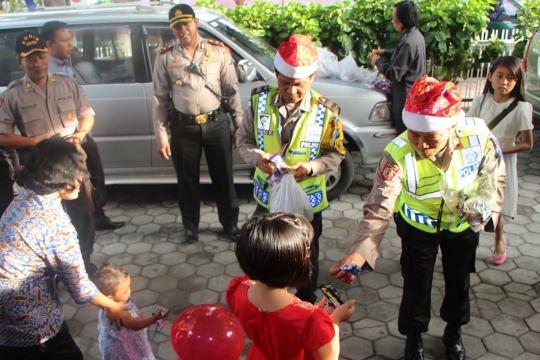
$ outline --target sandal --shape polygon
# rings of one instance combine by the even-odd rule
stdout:
[[[503,254],[499,255],[493,254],[493,261],[494,265],[498,265],[497,266],[502,264],[506,261],[507,257],[507,253],[506,249],[507,243],[507,239],[505,235],[503,235],[503,240],[505,245],[505,249]]]

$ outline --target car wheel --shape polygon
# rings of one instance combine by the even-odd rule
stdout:
[[[343,193],[347,190],[352,182],[354,174],[354,163],[352,157],[347,150],[344,158],[337,170],[330,172],[326,174],[326,188],[328,201],[331,201],[337,198]]]

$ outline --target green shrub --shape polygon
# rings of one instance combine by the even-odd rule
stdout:
[[[512,55],[523,58],[527,43],[533,34],[540,26],[540,0],[525,0],[523,4],[525,6],[519,10],[515,29],[521,31],[513,36],[517,41]]]

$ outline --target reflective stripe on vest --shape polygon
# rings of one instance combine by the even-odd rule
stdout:
[[[266,109],[266,104],[268,95],[268,91],[266,91],[259,94],[259,98],[257,106],[257,113],[260,114],[264,113]],[[264,151],[264,133],[260,130],[262,129],[257,129],[258,136],[258,140],[259,148]]]

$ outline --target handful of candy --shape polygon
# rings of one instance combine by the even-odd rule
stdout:
[[[340,271],[344,271],[349,272],[356,277],[360,275],[369,271],[373,270],[370,265],[366,262],[362,267],[357,266],[359,265],[353,264],[345,264],[340,267]]]
[[[163,329],[164,325],[164,321],[163,319],[159,319],[156,323],[156,330],[159,332]],[[169,311],[170,310],[166,310],[162,309],[161,311],[161,315],[162,317],[166,317],[168,315]],[[156,312],[154,312],[153,311],[152,316],[156,316]]]
[[[332,285],[328,284],[325,285],[320,285],[319,288],[323,293],[325,295],[326,299],[324,306],[325,309],[329,309],[331,307],[336,308],[345,303],[338,293],[336,289]]]

